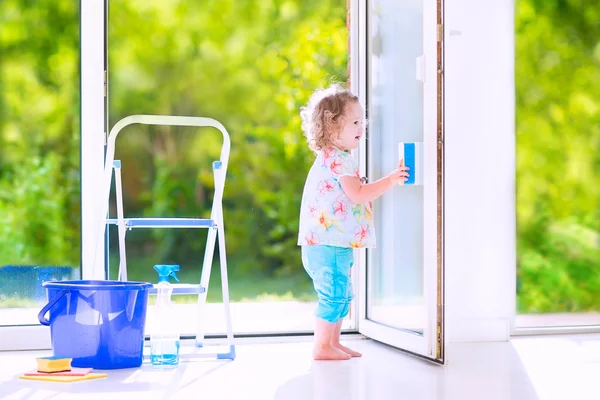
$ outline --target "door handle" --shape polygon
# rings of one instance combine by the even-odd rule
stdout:
[[[425,55],[420,55],[420,56],[416,58],[416,79],[424,83],[425,83]]]

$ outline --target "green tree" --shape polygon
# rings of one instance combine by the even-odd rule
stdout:
[[[77,2],[46,0],[33,1],[17,0],[3,0],[0,9],[0,264],[57,265],[79,266],[80,208],[79,167],[79,15]]]
[[[519,277],[518,307],[520,312],[552,312],[597,310],[600,306],[600,173],[600,48],[597,25],[600,20],[600,5],[568,0],[520,0],[516,4],[517,179],[517,193]]]

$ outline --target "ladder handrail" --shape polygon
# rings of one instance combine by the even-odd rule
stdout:
[[[132,115],[122,119],[115,124],[111,130],[108,137],[107,144],[104,168],[104,175],[101,184],[100,202],[96,219],[97,223],[96,248],[93,261],[93,276],[95,276],[98,267],[97,262],[97,255],[104,252],[104,247],[99,244],[104,243],[103,238],[106,227],[106,217],[108,213],[113,164],[115,151],[116,139],[121,130],[126,127],[133,124],[173,126],[212,127],[218,129],[223,136],[223,143],[220,156],[222,178],[219,183],[215,182],[215,195],[211,215],[214,211],[215,200],[220,202],[222,198],[231,145],[229,133],[221,123],[211,118],[201,117],[157,115]]]

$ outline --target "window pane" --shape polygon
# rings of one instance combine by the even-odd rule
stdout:
[[[369,145],[369,179],[374,181],[390,173],[398,165],[398,142],[423,142],[423,83],[416,79],[417,58],[423,54],[423,0],[402,1],[386,0],[372,1],[371,16],[370,62],[371,74],[370,90],[371,102],[369,112],[370,126]],[[370,252],[371,257],[368,268],[367,319],[393,327],[422,333],[425,315],[423,292],[423,186],[397,186],[374,202],[377,240],[377,248]]]
[[[195,2],[111,0],[109,20],[109,88],[110,126],[130,114],[160,114],[211,117],[221,122],[231,134],[232,150],[223,201],[234,331],[240,332],[312,330],[316,297],[310,281],[302,266],[297,239],[300,200],[307,172],[314,159],[301,133],[299,109],[315,89],[331,82],[347,80],[347,50],[346,0],[267,2],[263,1],[207,0]],[[127,127],[117,139],[116,159],[122,159],[125,216],[184,217],[209,217],[213,193],[212,161],[219,158],[221,142],[220,132],[210,129],[138,126]],[[199,283],[207,232],[195,230],[135,230],[127,233],[128,278],[156,282],[155,264],[180,264],[182,283]],[[216,251],[207,301],[217,306],[215,315],[222,317],[218,256]],[[177,296],[173,299],[190,310],[182,313],[187,333],[195,333],[194,298]],[[118,266],[117,234],[113,229],[110,238],[111,277],[115,279]],[[222,332],[224,325],[212,319],[206,333]],[[111,213],[116,216],[113,203]]]
[[[518,258],[517,327],[543,326],[600,325],[600,181],[600,78],[598,36],[598,6],[577,2],[567,2],[559,8],[528,0],[516,2],[516,66],[517,190]]]
[[[526,0],[517,1],[516,14],[517,175],[518,270],[517,281],[517,326],[539,326],[600,325],[600,223],[600,107],[600,70],[598,66],[598,7],[588,7],[585,3],[569,2],[558,8]]]
[[[37,324],[37,314],[47,299],[41,287],[43,281],[53,280],[78,279],[80,275],[80,202],[79,59],[79,11],[77,2],[48,0],[32,2],[5,0],[0,9],[0,129],[0,325]]]

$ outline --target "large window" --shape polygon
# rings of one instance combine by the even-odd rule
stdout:
[[[18,325],[37,324],[37,313],[46,300],[46,294],[40,283],[47,280],[78,279],[80,275],[80,233],[81,225],[80,176],[79,11],[78,2],[50,0],[31,2],[4,0],[0,9],[0,314],[0,325]]]
[[[347,82],[348,32],[346,24],[347,5],[345,0],[307,1],[265,1],[205,0],[197,2],[110,0],[108,23],[109,126],[132,113],[210,117],[220,121],[230,133],[233,144],[223,199],[234,332],[239,333],[265,331],[300,331],[312,329],[316,295],[302,266],[297,241],[299,206],[305,177],[313,159],[300,130],[299,109],[315,89],[334,81]],[[136,126],[125,128],[117,141],[115,158],[122,161],[123,189],[125,215],[135,217],[209,217],[213,192],[212,161],[218,159],[221,143],[219,131],[209,129]],[[128,279],[157,282],[154,264],[179,264],[181,282],[199,283],[207,232],[195,230],[134,230],[127,233]],[[222,332],[221,294],[219,268],[215,262],[207,301],[217,307],[206,333]],[[188,321],[183,333],[195,333],[194,297],[176,296],[174,300]],[[109,235],[110,279],[116,279],[118,267],[117,227],[111,227]]]
[[[516,83],[517,105],[517,179],[518,257],[517,327],[584,325],[600,325],[600,173],[600,48],[598,44],[598,20],[600,16],[600,6],[587,2],[571,2],[519,0],[516,4]]]

